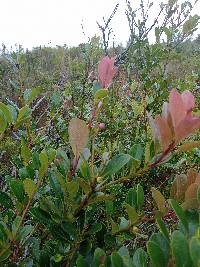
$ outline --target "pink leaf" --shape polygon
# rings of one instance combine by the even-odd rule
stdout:
[[[200,127],[200,117],[192,117],[189,115],[188,115],[179,123],[178,127],[175,128],[176,143],[180,142],[182,140],[187,137]]]
[[[172,133],[168,124],[167,125],[167,121],[159,115],[155,117],[155,121],[159,129],[161,143],[163,150],[166,150],[172,142]]]
[[[115,60],[115,58],[111,58],[111,59],[107,56],[100,61],[98,68],[99,80],[102,88],[108,88],[111,83],[112,83],[113,79],[117,72],[118,68],[114,66]]]
[[[185,107],[185,108],[187,112],[192,110],[195,106],[195,99],[191,92],[189,91],[184,91],[181,95],[183,103],[184,103]]]
[[[181,96],[177,90],[176,89],[172,89],[171,93],[170,91],[169,102],[169,107],[172,119],[172,121],[174,128],[176,128],[180,122],[184,119],[186,115],[186,111],[184,103]]]

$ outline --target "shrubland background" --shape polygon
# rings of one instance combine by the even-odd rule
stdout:
[[[192,37],[198,26],[199,16],[189,16],[193,5],[189,2],[170,1],[166,4],[162,4],[152,25],[148,25],[148,16],[154,5],[141,1],[137,10],[128,0],[126,14],[131,36],[126,46],[111,44],[109,24],[117,9],[117,5],[110,17],[99,24],[100,34],[89,39],[87,43],[81,44],[77,47],[38,47],[31,50],[25,50],[20,46],[14,51],[10,51],[3,45],[0,57],[0,205],[0,262],[1,266],[110,266],[114,267],[175,266],[200,266],[199,205],[199,186],[200,138],[199,129],[183,143],[179,144],[163,158],[162,146],[158,145],[153,137],[153,131],[150,126],[150,118],[162,112],[162,105],[168,99],[171,88],[176,88],[181,93],[188,89],[196,98],[195,114],[199,117],[200,97],[200,36]],[[104,56],[114,57],[117,72],[108,88],[101,88],[99,64]],[[150,44],[148,34],[155,31],[155,42]],[[195,185],[188,193],[187,189],[192,180]]]

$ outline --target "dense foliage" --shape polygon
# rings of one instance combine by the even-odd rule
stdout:
[[[199,17],[189,15],[193,7],[190,2],[180,3],[175,0],[160,5],[160,11],[151,26],[148,21],[148,16],[153,7],[153,3],[141,1],[138,8],[134,9],[128,0],[126,14],[130,31],[130,38],[126,47],[120,46],[109,48],[110,29],[109,24],[117,10],[118,4],[108,20],[104,20],[105,25],[98,24],[102,34],[102,39],[96,36],[78,47],[35,48],[31,51],[24,51],[21,47],[16,51],[8,51],[4,46],[0,58],[0,198],[0,266],[43,267],[47,266],[86,267],[166,267],[200,267],[200,226],[199,221],[200,199],[200,172],[199,168],[200,156],[200,96],[199,92],[200,74],[200,47],[199,36],[195,40],[189,39],[198,26]],[[155,43],[149,44],[149,34],[155,30]]]

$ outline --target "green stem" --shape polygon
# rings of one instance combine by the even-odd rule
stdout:
[[[76,254],[80,247],[81,242],[84,240],[85,233],[86,233],[88,228],[89,227],[85,226],[84,227],[77,239],[74,243],[74,246],[72,248],[70,254],[69,252],[69,256],[67,256],[67,261],[65,267],[70,267],[71,264]]]
[[[15,234],[12,236],[12,240],[15,240],[19,230],[23,223],[25,217],[28,211],[31,204],[36,193],[41,185],[43,178],[44,177],[40,178],[37,184],[37,188],[36,189],[29,198],[29,200],[23,212],[20,220],[16,228]],[[0,253],[0,257],[10,248],[11,244],[8,244]]]

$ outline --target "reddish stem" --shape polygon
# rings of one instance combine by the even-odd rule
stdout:
[[[173,144],[172,142],[169,146],[161,155],[156,161],[149,165],[149,168],[153,168],[156,167],[157,164],[161,163],[166,156],[174,149],[175,145],[174,141]]]

